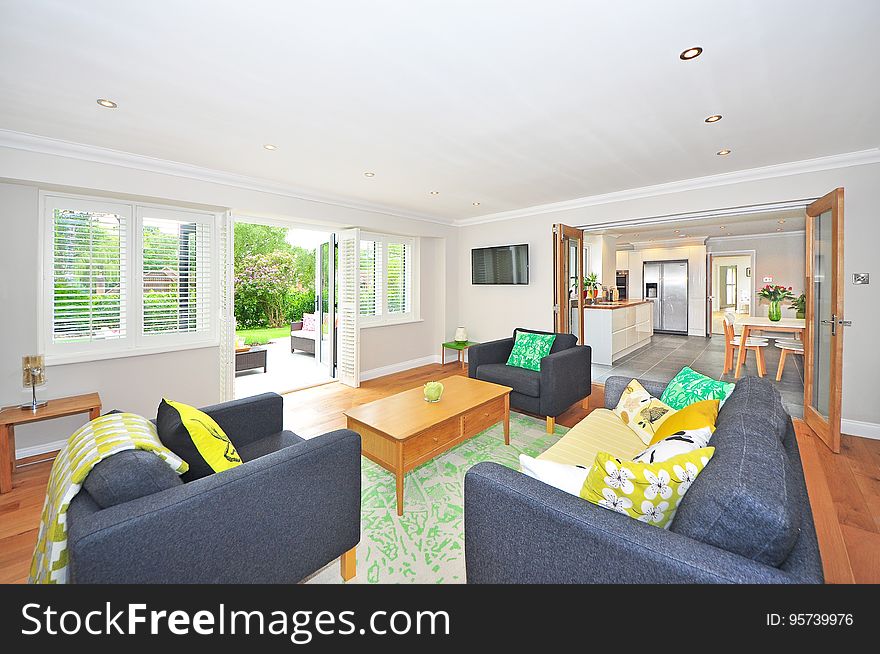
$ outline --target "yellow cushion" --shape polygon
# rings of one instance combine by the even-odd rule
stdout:
[[[589,471],[580,494],[582,498],[595,504],[664,529],[670,524],[685,493],[714,454],[714,448],[707,447],[673,457],[661,463],[641,463],[620,459],[606,452],[600,452]]]
[[[652,441],[656,430],[675,410],[658,399],[651,396],[637,380],[633,379],[624,390],[614,412],[641,440],[645,446]]]
[[[656,429],[649,445],[653,445],[666,438],[678,432],[685,432],[692,431],[707,427],[714,433],[719,407],[719,399],[700,401],[689,405],[669,415]]]
[[[623,424],[613,412],[607,409],[595,409],[571,429],[555,444],[536,458],[543,460],[572,465],[591,466],[600,451],[611,452],[622,458],[631,458],[644,449],[644,444],[634,432]]]

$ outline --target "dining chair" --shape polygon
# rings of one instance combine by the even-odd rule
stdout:
[[[775,341],[775,346],[781,350],[779,363],[776,377],[776,381],[781,381],[784,369],[786,359],[789,354],[798,355],[796,354],[803,355],[804,351],[803,344],[798,341],[790,341],[786,342],[782,339]]]
[[[731,312],[727,312],[724,317],[723,324],[725,335],[725,357],[723,375],[732,370],[735,364],[735,348],[743,346],[741,342],[741,337],[736,335],[734,327],[735,317]],[[747,354],[750,349],[755,353],[758,374],[762,377],[766,374],[766,365],[763,350],[769,343],[767,338],[749,337],[744,345]]]

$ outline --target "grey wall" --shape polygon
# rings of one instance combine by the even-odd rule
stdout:
[[[755,268],[752,272],[756,293],[764,285],[763,278],[767,276],[773,277],[773,283],[793,287],[793,292],[796,296],[804,292],[805,276],[805,236],[804,233],[774,234],[748,239],[738,238],[728,238],[710,239],[706,245],[709,253],[719,253],[743,250],[755,250]],[[751,315],[766,316],[769,308],[769,303],[756,297]],[[795,311],[787,308],[787,303],[783,315],[787,317],[794,317]]]
[[[216,402],[220,399],[220,348],[214,347],[168,353],[47,367],[47,384],[37,390],[42,398],[72,395],[95,391],[100,392],[106,410],[115,409],[131,411],[153,418],[163,395],[191,404],[204,405]],[[38,190],[32,186],[0,184],[0,306],[5,308],[0,328],[0,404],[7,405],[27,401],[30,393],[21,386],[21,356],[38,352],[38,259],[40,248],[38,237]],[[16,427],[17,448],[23,449],[65,439],[79,426],[87,422],[87,416],[79,416]]]
[[[456,229],[448,225],[410,219],[387,213],[303,199],[283,190],[254,188],[246,184],[204,179],[183,167],[180,175],[140,168],[140,160],[131,165],[122,154],[118,165],[93,158],[89,152],[77,152],[70,156],[0,147],[0,301],[11,317],[0,322],[0,405],[19,403],[25,396],[20,384],[20,356],[36,352],[37,304],[39,189],[160,202],[183,206],[208,206],[243,215],[322,225],[332,230],[358,226],[367,230],[420,237],[421,244],[420,288],[422,322],[366,329],[361,333],[362,371],[406,366],[409,361],[439,356],[440,341],[453,333],[458,313],[448,290],[458,288],[458,269],[446,260],[458,251]],[[221,400],[221,364],[218,347],[172,353],[48,367],[49,384],[40,391],[46,397],[100,391],[106,408],[126,409],[152,416],[163,394],[200,406]],[[65,438],[84,420],[72,419],[17,429],[17,448],[29,450]]]
[[[851,285],[852,272],[877,272],[878,190],[880,186],[880,164],[869,164],[785,176],[631,199],[463,227],[459,235],[459,267],[468,270],[470,248],[513,241],[531,243],[531,285],[522,287],[473,287],[466,276],[459,279],[459,309],[460,321],[470,325],[474,340],[487,340],[506,335],[519,323],[548,330],[552,325],[552,254],[551,225],[556,222],[577,226],[612,221],[762,204],[820,196],[840,186],[845,187],[845,317],[854,322],[845,335],[843,377],[843,415],[845,419],[880,424],[880,403],[863,402],[861,389],[874,387],[879,362],[873,342],[880,315],[880,287],[876,281],[870,285]]]

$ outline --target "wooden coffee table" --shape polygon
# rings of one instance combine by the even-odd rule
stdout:
[[[347,427],[361,435],[363,455],[396,475],[397,515],[403,515],[403,486],[405,473],[499,422],[504,424],[505,443],[509,445],[509,394],[512,388],[461,376],[455,376],[441,380],[445,387],[441,400],[435,403],[426,402],[420,387],[381,399],[346,411]]]

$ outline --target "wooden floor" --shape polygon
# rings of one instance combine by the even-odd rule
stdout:
[[[880,442],[849,436],[842,437],[842,452],[835,456],[814,436],[804,423],[796,420],[797,431],[827,579],[831,583],[880,583]],[[433,364],[365,382],[356,390],[335,382],[285,395],[285,427],[305,436],[312,436],[345,426],[343,410],[436,380],[465,372],[454,364],[443,366]],[[0,496],[0,583],[20,583],[26,580],[37,531],[51,461],[28,462],[15,471],[13,492]],[[577,404],[558,418],[557,423],[570,428],[589,412]],[[596,384],[590,399],[590,408],[603,406],[603,385]]]

